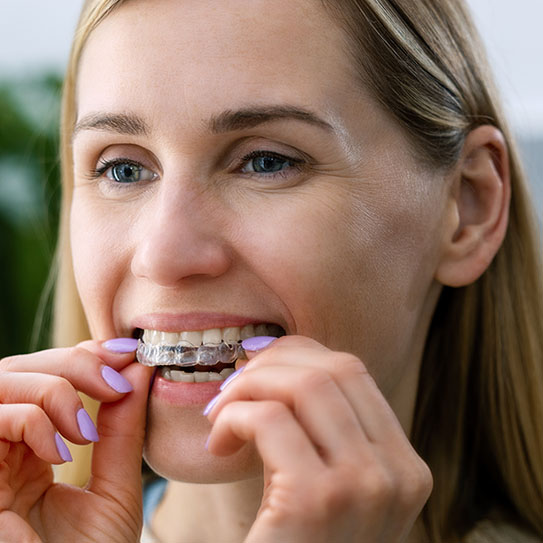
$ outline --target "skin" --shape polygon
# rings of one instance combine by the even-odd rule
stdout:
[[[443,207],[443,182],[422,171],[410,154],[406,140],[397,128],[364,92],[353,92],[353,81],[341,45],[341,34],[309,2],[289,6],[281,17],[262,22],[259,18],[263,5],[248,3],[211,12],[205,2],[181,6],[165,1],[163,10],[152,10],[137,1],[126,6],[97,29],[88,42],[79,68],[78,119],[99,111],[135,113],[149,124],[151,136],[143,138],[112,135],[108,130],[82,130],[74,140],[75,186],[72,213],[72,241],[76,277],[94,337],[130,335],[132,318],[151,312],[225,311],[280,323],[288,333],[311,337],[330,348],[357,354],[367,365],[395,410],[404,414],[403,426],[408,433],[416,388],[416,377],[426,328],[439,288],[432,278],[439,255],[439,241],[436,236]],[[220,476],[218,460],[201,452],[210,428],[198,409],[181,411],[150,405],[150,419],[162,421],[150,427],[148,459],[165,474],[177,478]],[[291,103],[317,112],[333,127],[333,133],[295,121],[278,121],[251,129],[213,136],[202,126],[205,120],[226,110],[255,104]],[[127,155],[144,162],[160,179],[124,197],[86,177],[104,152],[107,158]],[[260,149],[312,157],[314,164],[301,174],[274,180],[238,173],[244,153]],[[245,473],[255,456],[224,465],[226,480]],[[187,28],[155,33],[167,18],[181,19]],[[179,450],[190,450],[187,459],[171,467],[171,457]],[[299,35],[302,46],[294,47],[288,36]],[[136,26],[142,18],[155,24]],[[335,32],[337,48],[328,46]],[[139,85],[142,75],[153,84]],[[193,458],[199,465],[182,466]]]
[[[95,340],[75,349],[17,357],[0,366],[5,373],[33,372],[33,377],[4,403],[38,403],[41,416],[50,421],[40,442],[21,435],[28,414],[20,410],[15,429],[0,436],[33,451],[45,475],[23,508],[4,522],[21,534],[30,529],[51,541],[70,536],[69,525],[57,531],[53,520],[67,501],[90,520],[79,529],[90,540],[99,541],[103,530],[118,541],[133,541],[139,525],[139,461],[143,449],[147,461],[160,473],[173,480],[152,524],[164,542],[200,534],[205,540],[262,541],[420,541],[413,527],[432,487],[431,473],[409,444],[421,354],[432,313],[443,283],[459,286],[475,280],[489,264],[505,234],[509,193],[505,145],[498,131],[484,126],[469,135],[459,164],[449,172],[424,169],[414,157],[405,134],[356,81],[344,51],[344,36],[314,2],[279,2],[271,18],[267,2],[254,1],[218,2],[131,1],[106,18],[91,34],[80,63],[77,98],[79,123],[98,112],[136,115],[147,125],[147,134],[120,134],[104,126],[77,130],[73,144],[75,183],[70,227],[75,277],[94,339],[131,335],[134,319],[145,313],[228,312],[282,325],[289,335],[259,353],[250,353],[248,366],[224,391],[206,418],[199,407],[181,409],[146,397],[151,371],[132,363],[133,355],[111,355]],[[50,463],[61,462],[52,440],[54,426],[71,441],[85,443],[71,415],[78,410],[77,388],[106,403],[100,412],[90,493],[67,497],[50,481]],[[226,111],[266,104],[306,107],[328,123],[329,129],[292,119],[281,119],[244,129],[215,134],[206,127],[207,120]],[[146,180],[120,187],[104,174],[92,176],[102,159],[120,158],[143,164]],[[281,176],[249,172],[245,154],[260,149],[307,161],[299,171],[287,162]],[[100,379],[100,366],[107,363],[122,372],[135,386],[122,402]],[[33,392],[45,377],[46,372],[58,379],[40,399]],[[23,489],[27,470],[11,468]],[[40,521],[49,503],[48,525]]]

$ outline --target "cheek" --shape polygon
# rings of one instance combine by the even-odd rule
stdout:
[[[125,267],[123,260],[126,249],[123,245],[126,241],[126,233],[122,237],[120,225],[123,221],[122,217],[117,216],[95,206],[88,199],[79,197],[76,190],[72,205],[70,223],[72,256],[75,279],[79,293],[93,337],[102,337],[110,332],[111,309],[113,305],[114,297]],[[115,220],[111,220],[112,215]]]
[[[254,275],[260,278],[274,293],[291,315],[297,326],[297,333],[310,335],[318,339],[325,339],[319,335],[322,312],[320,308],[329,308],[340,263],[346,250],[339,210],[343,204],[338,197],[334,203],[326,203],[315,193],[307,194],[303,193],[276,202],[272,197],[269,202],[254,207],[248,206],[240,216],[240,229],[243,233],[241,250],[247,257]]]
[[[356,323],[356,336],[352,340],[352,348],[366,363],[384,390],[390,389],[409,362],[417,357],[421,341],[425,334],[428,309],[434,298],[434,274],[439,257],[439,201],[423,191],[417,194],[411,186],[397,182],[393,194],[384,188],[380,198],[367,205],[368,200],[356,199],[357,205],[348,215],[352,218],[347,235],[352,252],[349,261],[348,272],[339,284],[343,291],[343,299],[350,300],[345,306],[344,317]]]
[[[434,218],[429,212],[428,196],[423,193],[416,198],[406,189],[391,191],[384,188],[371,194],[356,190],[339,191],[336,189],[292,199],[289,203],[267,212],[262,207],[258,216],[251,217],[252,244],[249,249],[256,273],[265,279],[288,309],[297,325],[297,333],[309,335],[335,349],[355,353],[370,365],[385,365],[408,349],[409,341],[431,283],[436,255],[432,222]]]

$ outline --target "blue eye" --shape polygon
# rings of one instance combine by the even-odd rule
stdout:
[[[127,183],[135,182],[140,180],[143,167],[139,165],[128,163],[118,164],[111,167],[110,172],[110,178],[118,182]]]
[[[265,151],[254,151],[243,158],[243,163],[247,164],[241,169],[242,173],[247,173],[252,174],[256,173],[272,175],[277,174],[284,174],[289,169],[298,167],[302,160],[290,158],[273,152]]]
[[[101,158],[100,163],[100,167],[93,172],[93,177],[99,177],[103,175],[107,178],[116,183],[128,184],[143,181],[153,180],[155,177],[155,173],[136,162],[124,159],[106,160]]]

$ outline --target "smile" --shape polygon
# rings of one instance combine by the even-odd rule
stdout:
[[[157,367],[161,376],[168,381],[191,383],[195,382],[222,381],[234,372],[235,361],[241,358],[245,358],[245,353],[241,345],[241,341],[250,337],[263,335],[279,337],[285,334],[284,330],[276,324],[252,324],[241,327],[231,327],[219,328],[197,331],[165,332],[157,330],[140,330],[136,358],[142,365]]]

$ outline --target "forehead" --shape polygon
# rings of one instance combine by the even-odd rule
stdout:
[[[80,115],[90,111],[108,109],[126,109],[127,102],[170,111],[184,108],[186,116],[191,117],[191,107],[198,105],[199,111],[207,105],[228,103],[230,107],[248,103],[286,102],[302,104],[309,103],[323,110],[341,108],[342,97],[352,94],[355,79],[350,73],[350,64],[344,51],[342,33],[324,11],[318,0],[134,0],[125,3],[104,19],[92,33],[83,51],[78,78],[78,101]]]

